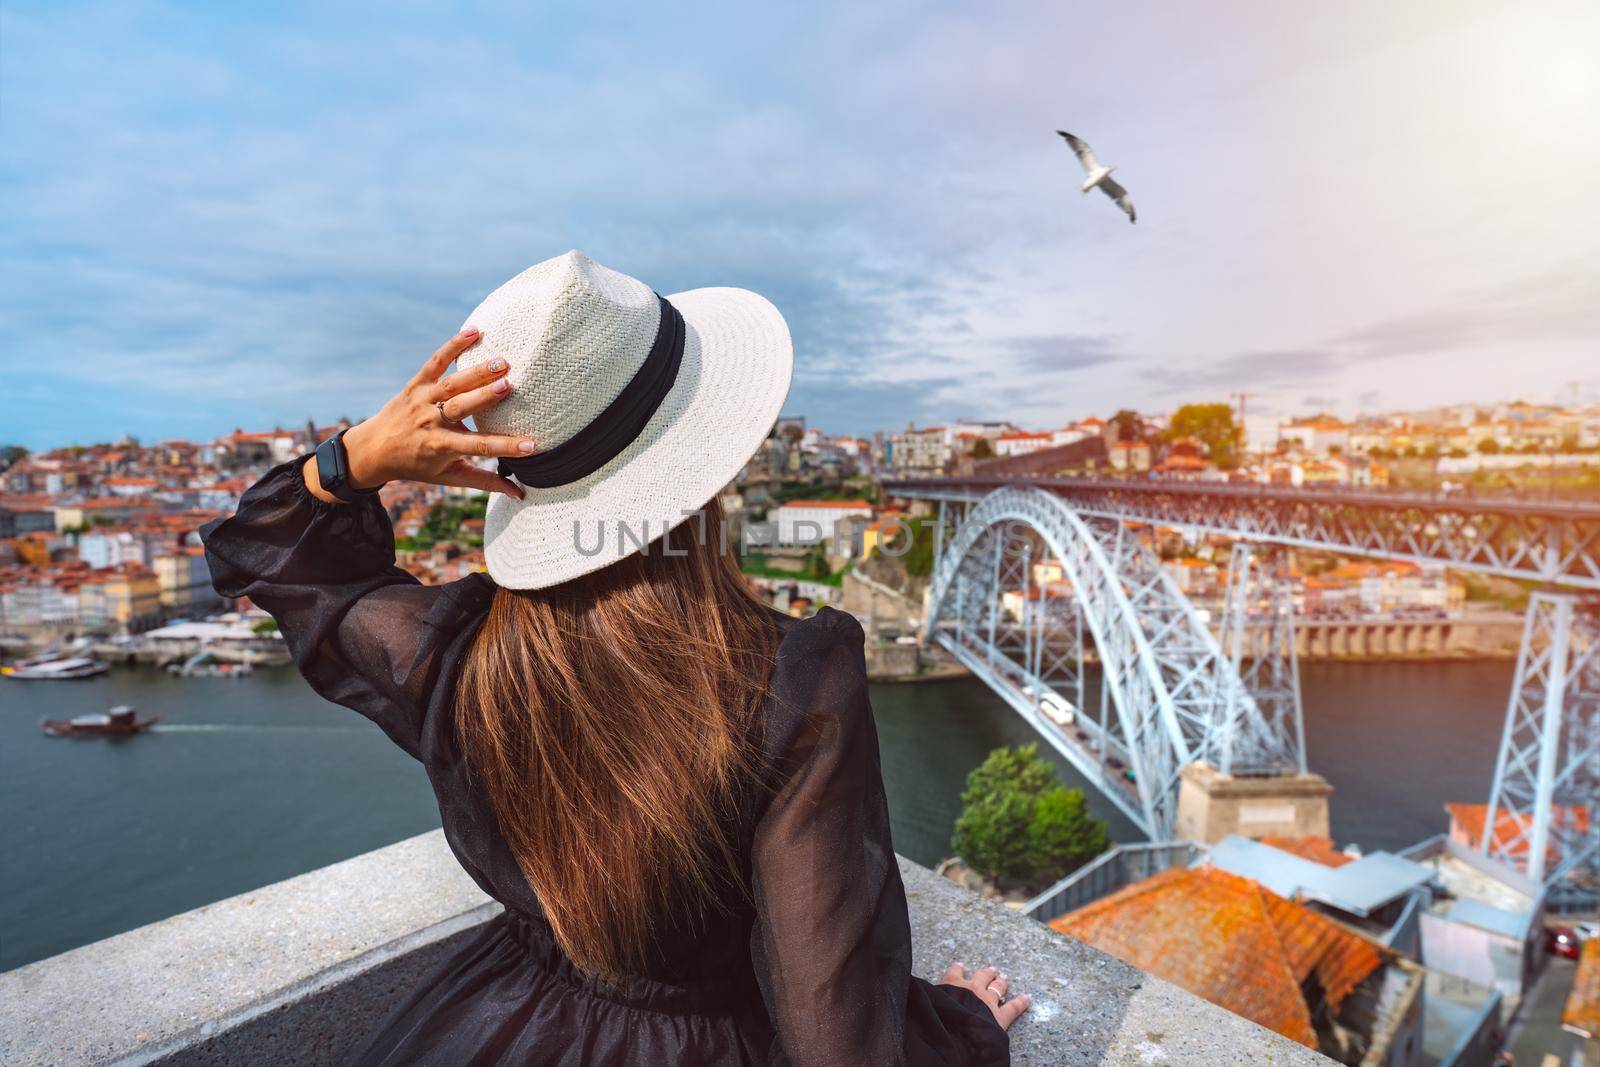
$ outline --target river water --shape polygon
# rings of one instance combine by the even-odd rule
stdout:
[[[322,701],[291,668],[260,671],[245,679],[181,679],[149,669],[118,669],[100,678],[77,682],[0,682],[0,970],[9,968],[328,864],[435,827],[438,814],[421,768],[357,715]],[[1335,837],[1371,848],[1400,848],[1445,828],[1444,801],[1486,799],[1512,671],[1509,663],[1307,664],[1302,675],[1311,765],[1336,787],[1331,810]],[[874,686],[873,697],[897,850],[930,865],[946,853],[964,776],[993,747],[1032,740],[1032,730],[976,681]],[[118,702],[164,716],[157,733],[124,740],[45,738],[37,721],[101,711]],[[1114,838],[1135,840],[1131,825],[1090,791],[1091,803],[1112,822]],[[1069,785],[1081,781],[1063,764]]]

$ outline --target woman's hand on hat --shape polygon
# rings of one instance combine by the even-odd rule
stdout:
[[[395,480],[409,480],[466,487],[524,497],[521,485],[468,461],[466,457],[521,457],[533,453],[538,445],[530,438],[476,432],[461,421],[493,407],[511,393],[505,360],[497,358],[446,376],[443,372],[461,355],[478,342],[482,334],[470,326],[441,346],[398,394],[391,398],[377,414],[347,430],[344,436],[352,483],[357,489]],[[322,499],[335,499],[319,489],[313,461],[306,466],[307,485]]]

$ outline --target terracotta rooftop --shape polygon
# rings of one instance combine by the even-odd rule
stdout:
[[[1487,814],[1487,804],[1447,803],[1445,807],[1452,820],[1452,830],[1460,833],[1470,847],[1478,847],[1483,838]],[[1495,844],[1508,847],[1513,856],[1524,856],[1529,848],[1532,830],[1527,818],[1502,809],[1496,819]],[[1569,821],[1578,832],[1587,832],[1589,824],[1589,812],[1587,808],[1555,804],[1551,807],[1555,820]]]
[[[1561,1023],[1564,1028],[1589,1038],[1600,1035],[1600,938],[1591,937],[1584,942],[1572,988],[1562,1014]]]
[[[858,499],[853,500],[793,500],[779,506],[782,507],[797,507],[802,508],[871,509],[872,505],[869,501]]]
[[[1213,868],[1174,868],[1138,883],[1051,922],[1051,926],[1259,1024],[1314,1049],[1319,1045],[1303,986],[1314,975],[1330,1011],[1337,1012],[1345,997],[1384,962],[1378,946],[1301,905],[1278,897],[1251,880]]]
[[[1333,868],[1341,867],[1352,862],[1355,858],[1337,849],[1330,838],[1315,836],[1289,837],[1268,835],[1261,838],[1260,843],[1320,864]]]

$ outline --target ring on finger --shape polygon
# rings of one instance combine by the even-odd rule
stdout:
[[[435,402],[434,406],[437,408],[441,418],[446,425],[459,425],[463,420],[453,418],[449,416],[445,409],[445,401],[441,400]]]

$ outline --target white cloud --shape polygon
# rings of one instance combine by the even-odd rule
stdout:
[[[827,413],[852,432],[966,411],[1051,424],[1079,414],[1190,398],[1155,387],[1189,382],[1211,400],[1276,366],[1238,353],[1325,352],[1316,380],[1284,387],[1352,398],[1377,386],[1392,404],[1553,389],[1592,367],[1597,228],[1580,226],[1600,148],[1575,136],[1570,102],[1594,91],[1592,67],[1572,64],[1598,25],[1593,9],[1551,1],[1549,21],[1510,5],[1353,6],[1331,9],[1005,6],[975,14],[919,4],[762,13],[735,6],[608,14],[580,8],[479,10],[470,20],[429,8],[310,9],[297,12],[141,7],[7,9],[0,114],[0,321],[16,365],[85,400],[80,410],[27,412],[14,432],[33,445],[96,436],[120,400],[133,426],[154,437],[177,407],[191,426],[289,421],[370,410],[489,288],[533,260],[576,246],[665,290],[737,283],[769,293],[790,318],[800,360],[793,409]],[[1078,195],[1076,164],[1051,132],[1063,125],[1088,138],[1130,188],[1142,221],[1131,228],[1105,200]],[[1444,346],[1457,373],[1443,377],[1424,355]],[[1539,171],[1535,190],[1506,169],[1524,158]]]

